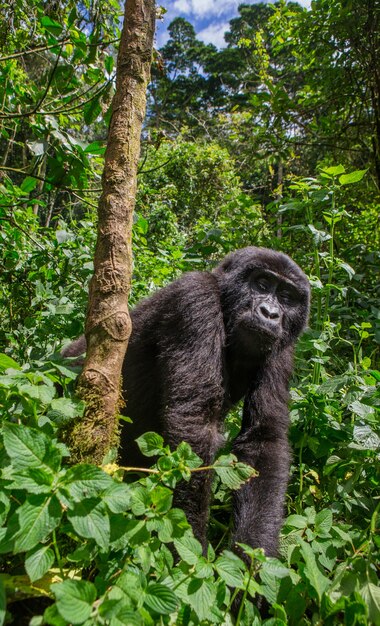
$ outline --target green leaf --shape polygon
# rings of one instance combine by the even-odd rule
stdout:
[[[97,97],[88,102],[84,105],[83,110],[84,119],[87,125],[89,125],[96,120],[97,117],[101,114],[102,110],[99,101],[99,97]]]
[[[67,621],[59,614],[56,603],[54,603],[47,608],[44,612],[43,616],[44,620],[43,624],[47,624],[50,626],[67,626]]]
[[[216,560],[215,565],[217,571],[219,575],[229,586],[244,589],[245,587],[244,583],[245,565],[236,555],[225,550],[224,553]]]
[[[0,527],[4,525],[7,518],[10,507],[10,500],[9,498],[4,492],[0,491]]]
[[[66,490],[69,495],[74,501],[79,502],[86,498],[90,498],[98,495],[113,485],[114,483],[113,479],[101,469],[93,465],[87,464],[80,464],[69,468],[60,486]]]
[[[196,564],[199,558],[202,554],[202,547],[199,541],[194,538],[189,532],[181,538],[174,540],[174,545],[178,553],[182,560],[191,565]]]
[[[334,177],[340,175],[340,174],[344,174],[345,170],[344,166],[340,165],[336,166],[334,166],[326,168],[322,168],[321,171],[329,175]]]
[[[67,511],[67,516],[75,531],[82,537],[90,539],[94,539],[98,546],[105,550],[108,549],[110,538],[110,521],[105,509],[104,505],[98,498],[88,498],[76,503],[73,508]]]
[[[70,623],[75,625],[84,623],[91,616],[92,606],[96,598],[96,588],[91,582],[80,580],[70,580],[68,579],[60,583],[56,583],[51,586],[52,591],[57,599],[57,607],[60,615]]]
[[[187,593],[188,593],[188,601],[196,613],[200,620],[205,620],[210,617],[211,611],[216,601],[216,596],[217,588],[213,580],[207,579],[194,579],[189,582]]]
[[[33,467],[27,470],[17,471],[10,471],[7,477],[12,482],[9,486],[10,489],[20,489],[25,490],[31,493],[50,493],[52,489],[52,485],[54,480],[54,473],[48,468],[41,469]]]
[[[216,473],[224,484],[231,489],[239,489],[241,485],[257,475],[257,471],[253,468],[243,463],[237,461],[237,459],[233,454],[220,456],[214,464],[214,468]]]
[[[368,418],[372,415],[374,414],[374,408],[370,406],[364,404],[357,400],[354,400],[348,407],[353,413],[364,419]]]
[[[8,455],[12,459],[12,464],[16,469],[41,468],[49,468],[57,471],[60,466],[62,456],[60,450],[54,446],[47,435],[32,428],[27,427],[20,424],[6,423],[3,427],[4,446]]]
[[[121,513],[126,511],[130,508],[131,498],[131,492],[130,488],[127,484],[123,483],[115,483],[111,484],[103,494],[102,499],[103,501],[113,513]]]
[[[27,176],[23,181],[20,187],[23,192],[28,193],[33,190],[34,190],[37,184],[37,180],[36,178]]]
[[[154,432],[148,432],[136,439],[138,445],[140,450],[144,456],[155,456],[163,453],[164,442],[163,437],[158,434]]]
[[[315,531],[319,537],[330,537],[329,531],[331,530],[333,520],[332,511],[328,509],[324,509],[317,513],[315,520]]]
[[[105,59],[104,63],[106,70],[108,73],[110,75],[113,69],[114,63],[114,58],[111,56],[107,56]]]
[[[50,406],[47,412],[47,416],[56,424],[59,426],[63,426],[65,424],[69,421],[81,415],[83,410],[83,403],[75,399],[71,399],[67,397],[63,397],[61,398],[55,398],[51,401]]]
[[[159,614],[168,614],[172,613],[177,609],[178,601],[173,591],[167,587],[159,583],[155,583],[148,586],[144,600],[144,604],[150,609]]]
[[[358,182],[363,178],[367,171],[367,169],[363,169],[365,170],[357,170],[352,172],[348,174],[343,174],[343,175],[339,177],[339,183],[342,185],[352,184]]]
[[[54,20],[47,16],[43,16],[40,20],[41,25],[50,33],[55,36],[58,37],[61,33],[63,29],[62,25],[58,22]]]
[[[38,580],[50,569],[54,562],[55,557],[52,549],[47,546],[41,546],[43,547],[38,547],[27,553],[25,561],[25,568],[31,582]]]
[[[322,573],[317,564],[315,555],[310,545],[301,538],[297,536],[297,541],[300,546],[301,552],[304,558],[306,566],[305,569],[305,574],[307,579],[317,594],[319,601],[321,601],[323,593],[326,591],[330,584],[329,579]]]
[[[20,370],[21,368],[17,362],[7,355],[2,353],[0,353],[0,371],[4,371],[10,368]]]
[[[368,608],[369,617],[373,624],[380,624],[380,587],[371,582],[367,582],[365,585],[360,588],[360,593],[365,601]]]
[[[55,495],[48,498],[44,494],[31,495],[16,512],[19,522],[20,529],[14,537],[14,553],[30,550],[39,543],[43,542],[49,534],[59,525],[62,515],[62,509],[58,500]]]
[[[123,607],[117,612],[116,616],[112,617],[110,621],[110,626],[143,626],[143,622],[141,616],[135,611],[127,607]]]
[[[285,525],[289,527],[300,529],[303,529],[307,527],[307,520],[304,516],[293,514],[286,518]]]
[[[103,142],[97,141],[90,143],[85,149],[84,152],[87,153],[95,155],[102,155],[105,153],[106,147]]]

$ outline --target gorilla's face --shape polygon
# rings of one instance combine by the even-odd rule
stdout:
[[[244,249],[245,255],[237,264],[235,254],[231,263],[227,260],[215,270],[220,281],[224,315],[227,333],[231,341],[239,344],[239,349],[251,353],[271,352],[276,347],[282,348],[294,342],[307,324],[309,305],[309,285],[306,277],[296,264],[283,254],[256,248]]]
[[[255,343],[260,339],[268,345],[282,340],[294,324],[293,318],[297,315],[302,298],[297,288],[291,281],[287,280],[268,270],[253,270],[248,280],[250,294],[249,301],[245,307],[237,313],[235,330],[239,335],[243,333],[247,342],[251,338]]]

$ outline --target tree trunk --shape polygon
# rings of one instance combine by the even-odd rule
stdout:
[[[155,18],[155,0],[126,0],[123,27],[117,61],[116,90],[112,106],[112,112],[102,180],[102,194],[99,201],[98,216],[98,232],[94,263],[94,274],[90,285],[89,302],[86,323],[87,354],[83,370],[78,382],[78,394],[87,402],[84,417],[75,423],[68,435],[68,440],[74,461],[100,464],[108,452],[118,444],[118,424],[117,417],[122,401],[120,395],[120,374],[131,330],[128,303],[132,262],[131,241],[132,221],[135,202],[138,162],[140,151],[140,138],[146,103],[146,92],[150,74]]]

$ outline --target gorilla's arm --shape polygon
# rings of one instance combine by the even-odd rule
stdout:
[[[283,518],[284,499],[289,475],[290,455],[288,440],[288,390],[289,380],[292,369],[292,348],[288,348],[277,356],[270,359],[247,394],[244,405],[242,429],[234,443],[234,452],[241,461],[251,465],[259,472],[259,476],[234,493],[234,542],[241,542],[256,547],[263,547],[267,555],[273,556],[277,554],[278,537]]]
[[[159,368],[165,384],[163,388],[163,426],[165,439],[173,449],[182,441],[188,442],[192,448],[202,459],[204,464],[208,465],[212,463],[216,452],[223,440],[220,434],[222,408],[224,397],[222,352],[225,338],[218,286],[213,275],[206,273],[193,273],[174,284],[170,294],[171,300],[165,311],[162,322],[159,355]],[[197,537],[206,549],[206,529],[209,506],[211,472],[196,472],[188,483],[182,482],[175,492],[174,504],[184,509]]]

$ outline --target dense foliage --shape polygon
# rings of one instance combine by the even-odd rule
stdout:
[[[159,436],[150,432],[139,440],[143,453],[160,458],[149,472],[117,468],[115,450],[101,467],[70,464],[64,427],[84,410],[73,391],[77,369],[59,356],[60,347],[82,332],[95,238],[94,226],[119,29],[117,2],[17,2],[0,23],[0,229],[2,269],[0,283],[0,401],[2,422],[0,456],[0,624],[122,626],[165,624],[367,625],[380,624],[379,451],[380,444],[378,347],[380,340],[379,275],[380,87],[380,1],[314,0],[308,12],[295,3],[241,5],[226,34],[227,46],[220,50],[199,41],[191,24],[181,18],[169,25],[170,39],[156,54],[142,154],[134,233],[134,276],[131,303],[191,268],[207,269],[227,251],[253,243],[288,252],[309,275],[314,291],[310,328],[299,343],[292,392],[290,436],[294,453],[279,559],[270,559],[246,546],[252,561],[250,569],[229,549],[230,493],[252,474],[229,453],[229,443],[239,428],[239,412],[231,413],[226,426],[226,446],[215,463],[209,551],[205,558],[181,510],[172,508],[172,488],[201,467],[201,461],[185,443],[169,451]]]

